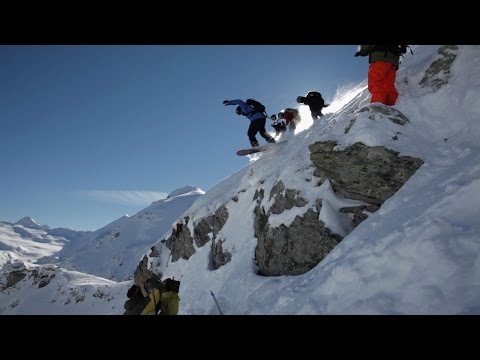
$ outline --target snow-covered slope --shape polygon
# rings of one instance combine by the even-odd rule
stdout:
[[[45,225],[39,225],[31,217],[25,217],[16,223],[12,224],[0,222],[0,270],[5,264],[26,261],[34,263],[40,259],[46,257],[54,256],[67,242],[79,240],[90,232],[78,232],[66,229],[51,229]]]
[[[196,187],[186,186],[175,190],[165,199],[154,202],[150,206],[130,217],[124,216],[96,231],[87,239],[66,244],[57,255],[61,260],[56,265],[110,279],[120,281],[131,278],[136,265],[141,258],[156,241],[172,226],[173,222],[183,214],[204,192]]]
[[[7,266],[0,274],[0,315],[28,314],[39,315],[90,315],[123,314],[123,305],[130,282],[117,283],[104,279],[74,271],[65,270],[53,265],[44,265],[22,264],[17,263]]]
[[[347,93],[339,94],[328,109],[332,112],[313,124],[305,108],[301,106],[302,123],[294,138],[277,151],[253,156],[251,164],[224,180],[205,194],[187,211],[189,232],[193,234],[193,226],[225,205],[229,217],[216,235],[224,252],[231,255],[231,260],[216,269],[212,265],[210,242],[203,246],[193,243],[193,256],[173,262],[166,259],[170,252],[160,240],[155,246],[162,251],[159,260],[151,258],[158,272],[181,279],[181,314],[218,314],[210,290],[214,291],[224,312],[230,314],[431,314],[480,313],[480,222],[480,149],[478,142],[480,131],[480,46],[435,46],[414,46],[414,55],[406,54],[396,78],[400,97],[396,107],[411,121],[402,126],[370,109],[366,81]],[[258,189],[263,188],[267,197],[280,179],[287,189],[296,189],[307,204],[268,218],[269,226],[290,225],[296,216],[302,216],[319,196],[324,200],[319,217],[331,229],[342,228],[336,211],[350,201],[334,193],[329,182],[315,177],[308,145],[328,140],[338,141],[338,150],[358,142],[371,146],[384,146],[403,155],[422,159],[425,163],[398,191],[347,236],[312,270],[300,276],[263,277],[256,274],[255,250],[257,239],[254,234],[254,213]],[[365,74],[369,66],[365,60]],[[266,202],[266,212],[271,204]]]

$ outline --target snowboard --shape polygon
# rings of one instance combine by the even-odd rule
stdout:
[[[273,148],[277,145],[283,144],[286,143],[286,139],[285,141],[281,141],[276,143],[268,143],[265,145],[259,146],[259,147],[243,149],[238,150],[236,153],[239,156],[244,156],[256,153],[265,151]]]
[[[244,156],[260,152],[264,151],[267,148],[264,146],[259,146],[259,147],[243,149],[238,150],[236,153],[239,156]]]

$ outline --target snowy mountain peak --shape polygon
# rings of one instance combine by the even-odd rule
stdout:
[[[13,225],[21,225],[27,228],[34,229],[43,229],[50,228],[46,225],[41,225],[36,222],[32,217],[26,216],[18,221]]]
[[[170,193],[167,197],[167,198],[171,198],[176,196],[188,194],[189,193],[203,194],[206,193],[197,187],[195,187],[187,185],[187,186],[182,187],[175,190]]]

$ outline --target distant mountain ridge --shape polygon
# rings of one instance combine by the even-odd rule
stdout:
[[[63,267],[103,277],[110,280],[123,281],[131,278],[136,264],[155,241],[163,235],[175,220],[193,204],[198,198],[204,194],[204,190],[191,186],[184,186],[171,192],[166,199],[155,201],[148,207],[131,216],[124,216],[95,231],[86,239],[69,243],[55,256],[59,258],[57,262],[50,258],[41,261],[56,264]]]
[[[171,192],[167,198],[153,203],[133,216],[123,216],[96,231],[77,231],[64,228],[51,228],[46,225],[40,225],[31,217],[27,216],[14,223],[0,222],[0,295],[0,314],[16,313],[23,314],[123,314],[123,300],[130,282],[117,282],[105,278],[117,280],[132,274],[135,266],[141,257],[169,226],[205,192],[199,188],[191,186],[183,186]],[[31,300],[34,296],[37,305],[31,307]]]
[[[44,230],[49,229],[51,228],[47,225],[41,225],[36,222],[32,217],[26,216],[15,223],[14,225],[21,225],[28,228],[35,229],[42,229]]]

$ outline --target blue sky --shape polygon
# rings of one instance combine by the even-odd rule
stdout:
[[[250,146],[246,133],[250,121],[236,115],[233,107],[223,107],[222,100],[253,97],[266,105],[268,114],[273,114],[286,107],[296,107],[295,98],[313,89],[321,92],[327,101],[332,99],[338,88],[357,84],[366,78],[368,67],[367,58],[354,58],[357,45],[287,45],[283,46],[263,45],[196,45],[38,46],[0,46],[0,220],[14,222],[28,214],[42,224],[79,230],[95,230],[125,214],[132,215],[180,186],[191,185],[207,191],[220,181],[248,164],[248,159],[234,155],[237,149]],[[266,130],[272,130],[268,119]]]

